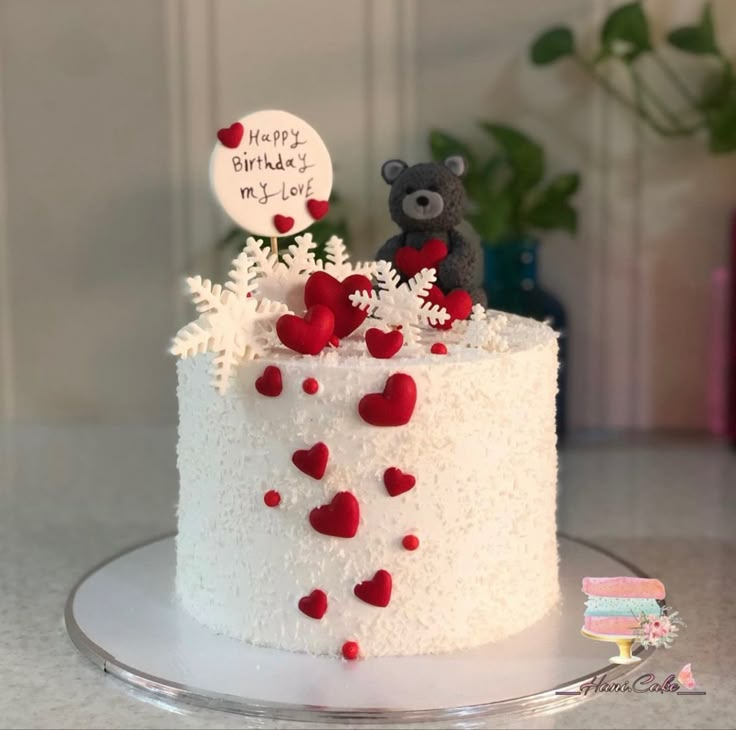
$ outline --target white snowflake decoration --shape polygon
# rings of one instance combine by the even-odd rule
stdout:
[[[504,314],[490,318],[486,309],[480,304],[474,304],[470,317],[461,333],[461,344],[469,348],[487,349],[498,351],[504,351],[508,349],[508,344],[505,339],[500,333],[500,329],[505,326],[507,319]]]
[[[357,291],[349,296],[353,305],[367,310],[369,314],[389,327],[401,326],[405,344],[413,345],[418,343],[421,336],[420,325],[444,324],[450,316],[446,310],[438,305],[427,302],[424,298],[429,292],[436,279],[435,269],[423,269],[406,283],[400,283],[400,277],[389,262],[379,260],[376,264],[375,276],[378,284],[379,291]]]
[[[333,235],[325,244],[325,262],[321,261],[317,262],[317,268],[324,271],[337,279],[341,281],[353,274],[361,274],[370,277],[374,275],[376,271],[376,262],[363,262],[351,264],[349,260],[349,254],[343,240],[338,237]]]
[[[278,256],[270,252],[270,248],[263,245],[263,241],[251,237],[247,239],[245,250],[254,261],[257,278],[255,292],[256,296],[284,303],[290,311],[301,313],[304,308],[304,288],[309,275],[318,269],[314,254],[316,246],[311,234],[308,233],[294,238],[296,243],[290,245],[280,261]]]
[[[251,359],[262,354],[273,342],[275,320],[288,309],[285,304],[264,298],[256,298],[256,267],[248,252],[244,250],[235,260],[225,287],[198,276],[188,278],[186,282],[200,317],[180,330],[175,337],[170,352],[184,358],[209,351],[217,354],[213,361],[214,385],[221,394],[226,393],[237,364],[243,359]]]

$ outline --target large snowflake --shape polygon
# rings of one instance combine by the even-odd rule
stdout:
[[[406,283],[400,283],[400,277],[389,262],[379,260],[376,264],[375,278],[378,284],[378,291],[374,290],[370,292],[358,291],[349,297],[352,304],[368,311],[373,317],[389,327],[401,327],[405,343],[409,345],[417,344],[421,337],[420,325],[443,324],[450,316],[446,310],[438,305],[429,303],[425,299],[436,279],[435,269],[423,269]]]
[[[461,332],[461,343],[467,347],[497,351],[504,351],[508,349],[508,344],[505,338],[501,335],[501,331],[507,322],[507,317],[501,313],[493,317],[480,303],[473,306],[471,315]]]
[[[325,261],[317,261],[317,268],[324,271],[337,279],[341,281],[353,274],[361,274],[370,277],[374,275],[376,270],[376,262],[360,262],[352,265],[349,260],[349,254],[345,245],[342,239],[334,235],[325,243]]]
[[[286,304],[289,310],[301,314],[304,308],[304,288],[309,275],[318,269],[314,253],[316,245],[309,233],[295,237],[295,243],[290,245],[280,261],[278,256],[270,252],[269,246],[263,246],[263,241],[251,237],[247,239],[245,250],[253,260],[257,277],[255,295]]]
[[[190,277],[186,282],[200,316],[180,330],[175,337],[170,352],[184,358],[209,351],[216,353],[213,363],[214,385],[221,394],[226,393],[237,364],[243,359],[251,359],[262,354],[273,343],[275,320],[288,309],[285,304],[264,298],[256,299],[256,272],[253,260],[246,249],[236,258],[229,275],[230,279],[224,287],[200,276]]]

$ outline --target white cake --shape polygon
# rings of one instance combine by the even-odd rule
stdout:
[[[532,320],[490,313],[497,323],[497,346],[467,347],[451,332],[427,331],[419,348],[403,349],[391,359],[375,359],[365,349],[363,328],[337,347],[309,357],[276,345],[260,357],[239,363],[227,393],[217,393],[210,380],[212,354],[200,354],[178,362],[180,416],[178,454],[181,487],[178,518],[176,591],[186,611],[212,630],[249,643],[292,651],[339,656],[344,641],[357,641],[362,657],[448,652],[497,641],[527,628],[553,608],[558,598],[555,504],[557,471],[555,425],[557,345],[553,330]],[[366,394],[382,392],[389,376],[399,373],[410,376],[417,389],[416,405],[406,426],[372,426],[359,415],[358,404]],[[359,506],[359,520],[355,537],[330,536],[314,529],[309,513],[347,491],[348,507]],[[324,477],[316,479],[295,466],[291,455],[320,443],[327,445],[329,457]],[[279,368],[283,388],[277,397],[262,395],[254,384],[268,366]],[[414,487],[392,497],[383,475],[392,467],[416,477]],[[300,601],[317,589],[325,594],[327,607],[320,619],[300,611]],[[388,605],[373,605],[356,596],[355,587],[379,573],[370,596]],[[323,596],[301,604],[310,614],[322,613]],[[311,377],[320,384],[316,394],[305,393],[303,382]],[[448,354],[431,354],[430,345],[436,341],[446,343]]]

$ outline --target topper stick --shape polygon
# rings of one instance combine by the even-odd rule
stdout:
[[[278,238],[276,237],[271,237],[270,239],[271,251],[274,255],[278,255]]]

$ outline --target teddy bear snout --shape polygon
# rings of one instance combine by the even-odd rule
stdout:
[[[442,212],[444,208],[444,201],[442,195],[436,192],[422,189],[407,195],[402,202],[402,211],[409,217],[416,220],[429,220],[438,217]]]

